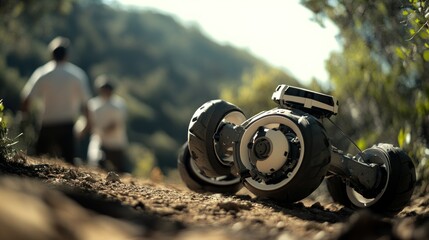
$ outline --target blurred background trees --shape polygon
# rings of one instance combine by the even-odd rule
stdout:
[[[19,92],[33,70],[48,59],[46,44],[55,36],[62,35],[70,38],[72,43],[72,61],[83,68],[91,78],[103,73],[112,75],[118,82],[118,94],[124,97],[128,104],[130,115],[129,122],[130,152],[140,169],[135,172],[144,175],[146,169],[158,164],[164,171],[174,168],[176,163],[176,152],[185,140],[188,122],[196,108],[206,101],[217,98],[223,98],[242,108],[247,116],[276,106],[269,98],[277,84],[288,84],[304,87],[334,95],[340,100],[340,114],[332,120],[355,140],[360,148],[366,148],[377,142],[389,142],[399,145],[409,151],[419,165],[421,175],[429,169],[426,144],[429,134],[428,120],[429,104],[428,94],[429,88],[428,73],[429,50],[428,9],[425,1],[404,0],[375,1],[353,0],[302,0],[303,5],[314,12],[314,19],[323,26],[324,21],[331,20],[341,29],[337,40],[343,45],[343,51],[332,53],[326,64],[330,79],[328,84],[320,85],[316,80],[306,87],[291,75],[270,66],[243,50],[216,43],[204,36],[198,28],[183,26],[170,16],[150,11],[124,9],[118,6],[104,4],[101,0],[23,1],[4,0],[0,2],[0,96],[4,101],[7,114],[13,116],[19,108]],[[351,151],[355,151],[335,127],[327,122],[328,131],[331,135],[333,144]],[[317,44],[317,35],[313,40]]]
[[[0,96],[3,100],[9,116],[15,115],[19,109],[21,89],[35,68],[49,60],[47,45],[55,36],[60,35],[67,37],[71,40],[71,61],[84,69],[90,77],[91,83],[98,74],[109,74],[117,81],[118,93],[127,101],[129,112],[129,134],[131,143],[129,151],[139,167],[146,168],[157,165],[164,170],[175,168],[177,151],[187,138],[187,125],[194,111],[204,102],[219,97],[220,86],[238,86],[242,73],[257,66],[266,64],[244,51],[216,43],[206,37],[196,28],[187,28],[180,24],[172,17],[150,11],[123,9],[117,6],[106,5],[101,1],[75,0],[53,2],[49,1],[0,1],[0,12],[3,16],[0,20]],[[23,148],[30,151],[32,133],[29,131],[24,133]],[[16,132],[23,131],[13,124],[13,119],[10,124]],[[148,172],[143,169],[136,172]]]
[[[351,119],[349,121],[341,123],[357,142],[360,147],[364,148],[380,141],[396,142],[405,149],[420,163],[419,174],[427,174],[428,166],[428,151],[426,147],[429,138],[428,123],[429,101],[428,97],[429,85],[429,46],[427,42],[429,38],[429,31],[427,23],[428,11],[427,1],[408,0],[398,1],[393,0],[383,1],[345,0],[332,1],[326,0],[302,0],[303,4],[315,13],[315,19],[323,25],[323,21],[330,18],[340,29],[339,39],[343,46],[343,53],[333,53],[327,63],[327,69],[331,78],[333,94],[339,98],[341,105],[341,119]]]

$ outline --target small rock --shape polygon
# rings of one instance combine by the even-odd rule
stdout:
[[[172,207],[172,208],[178,211],[182,211],[188,207],[184,204],[178,204],[173,206]]]
[[[219,193],[216,193],[211,195],[213,198],[220,199],[224,197],[223,195]]]
[[[284,232],[278,236],[277,240],[295,240],[298,238],[296,238],[288,232]]]
[[[233,202],[227,201],[229,202],[221,202],[217,204],[219,208],[220,208],[226,211],[231,212],[238,212],[242,209],[246,210],[250,210],[251,208],[251,206],[249,205],[241,204]]]
[[[255,218],[251,220],[252,224],[264,224],[265,223],[263,219],[257,218]]]
[[[98,181],[92,176],[90,175],[87,176],[83,179],[89,182],[94,183]]]
[[[109,172],[106,178],[106,181],[111,182],[121,182],[120,179],[119,175],[114,172]]]
[[[244,228],[244,224],[241,222],[237,222],[232,225],[232,230],[235,231],[239,231],[243,229]]]
[[[64,177],[70,179],[77,179],[78,177],[78,176],[77,172],[72,170],[67,170],[69,171],[65,172]]]
[[[315,240],[323,239],[327,239],[328,238],[326,233],[324,231],[320,231],[312,238]]]
[[[276,225],[277,228],[280,229],[284,229],[286,225],[285,222],[281,221],[279,221]]]
[[[419,216],[415,217],[412,217],[406,218],[402,220],[397,224],[394,227],[394,231],[399,238],[402,239],[407,239],[424,240],[429,239],[429,217],[427,216]]]
[[[163,216],[165,217],[170,216],[175,214],[174,210],[169,208],[160,208],[162,209],[157,209],[156,212],[158,215]]]
[[[370,212],[369,210],[364,209],[358,211],[352,215],[342,230],[340,234],[336,239],[348,239],[352,240],[369,239],[392,239],[392,224],[389,222]]]
[[[136,202],[138,203],[135,203],[133,207],[136,209],[140,209],[144,210],[146,207],[144,203],[140,201]]]

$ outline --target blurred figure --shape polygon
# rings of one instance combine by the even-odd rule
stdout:
[[[28,114],[31,107],[36,107],[40,112],[40,130],[35,145],[36,155],[49,155],[62,158],[67,162],[73,164],[76,140],[74,133],[74,123],[82,112],[87,116],[87,102],[91,96],[87,76],[83,70],[67,60],[69,51],[69,39],[62,37],[56,37],[48,46],[53,60],[36,69],[24,87],[21,94],[22,100],[21,111],[24,119]],[[86,125],[80,134],[88,130],[90,126]]]
[[[123,99],[115,94],[114,93],[114,86],[111,80],[106,75],[101,75],[95,79],[95,86],[99,95],[91,99],[88,104],[90,120],[91,120],[92,131],[88,148],[88,163],[93,166],[98,166],[106,170],[111,170],[119,172],[132,172],[132,166],[126,154],[126,148],[128,144],[128,140],[126,132],[126,121],[127,116],[126,105]]]

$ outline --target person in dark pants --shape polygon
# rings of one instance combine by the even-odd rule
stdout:
[[[21,92],[22,102],[21,111],[24,119],[32,107],[36,107],[40,113],[40,124],[41,126],[35,146],[36,155],[47,155],[60,158],[71,164],[75,156],[75,141],[74,125],[79,115],[83,114],[88,118],[87,106],[87,102],[91,96],[87,76],[83,70],[67,60],[69,49],[69,39],[62,37],[57,37],[48,45],[53,59],[35,70]],[[89,130],[90,125],[85,125],[81,133]]]
[[[110,78],[105,75],[101,75],[95,79],[95,86],[99,95],[89,100],[88,106],[92,129],[88,151],[88,163],[93,166],[98,166],[104,169],[120,172],[132,172],[132,165],[126,153],[126,148],[128,145],[128,140],[126,130],[126,125],[127,113],[125,101],[120,97],[114,93],[114,86]]]

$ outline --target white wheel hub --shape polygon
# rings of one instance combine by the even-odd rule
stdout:
[[[282,132],[278,130],[269,129],[265,131],[265,137],[256,138],[253,143],[253,147],[252,149],[254,153],[257,157],[256,166],[259,172],[267,174],[272,173],[278,170],[286,163],[287,159],[287,155],[289,151],[289,144],[286,137]]]
[[[267,115],[256,119],[247,126],[240,142],[240,160],[245,167],[251,171],[255,166],[252,166],[252,160],[248,146],[253,140],[258,133],[258,128],[263,127],[268,132],[270,137],[273,142],[273,148],[269,156],[265,161],[261,161],[256,165],[257,170],[262,173],[267,172],[271,172],[272,167],[274,170],[278,169],[285,164],[287,157],[283,153],[288,152],[291,147],[285,136],[279,129],[281,125],[282,125],[288,128],[290,132],[297,140],[299,147],[295,161],[297,161],[292,171],[282,180],[276,183],[267,183],[263,180],[256,180],[249,177],[245,179],[246,182],[257,189],[265,191],[270,191],[278,189],[288,184],[288,183],[295,175],[298,171],[303,160],[305,149],[305,143],[301,132],[299,128],[295,123],[282,114],[287,114],[289,111],[281,109],[277,111],[275,115]],[[281,133],[284,136],[280,136]]]

